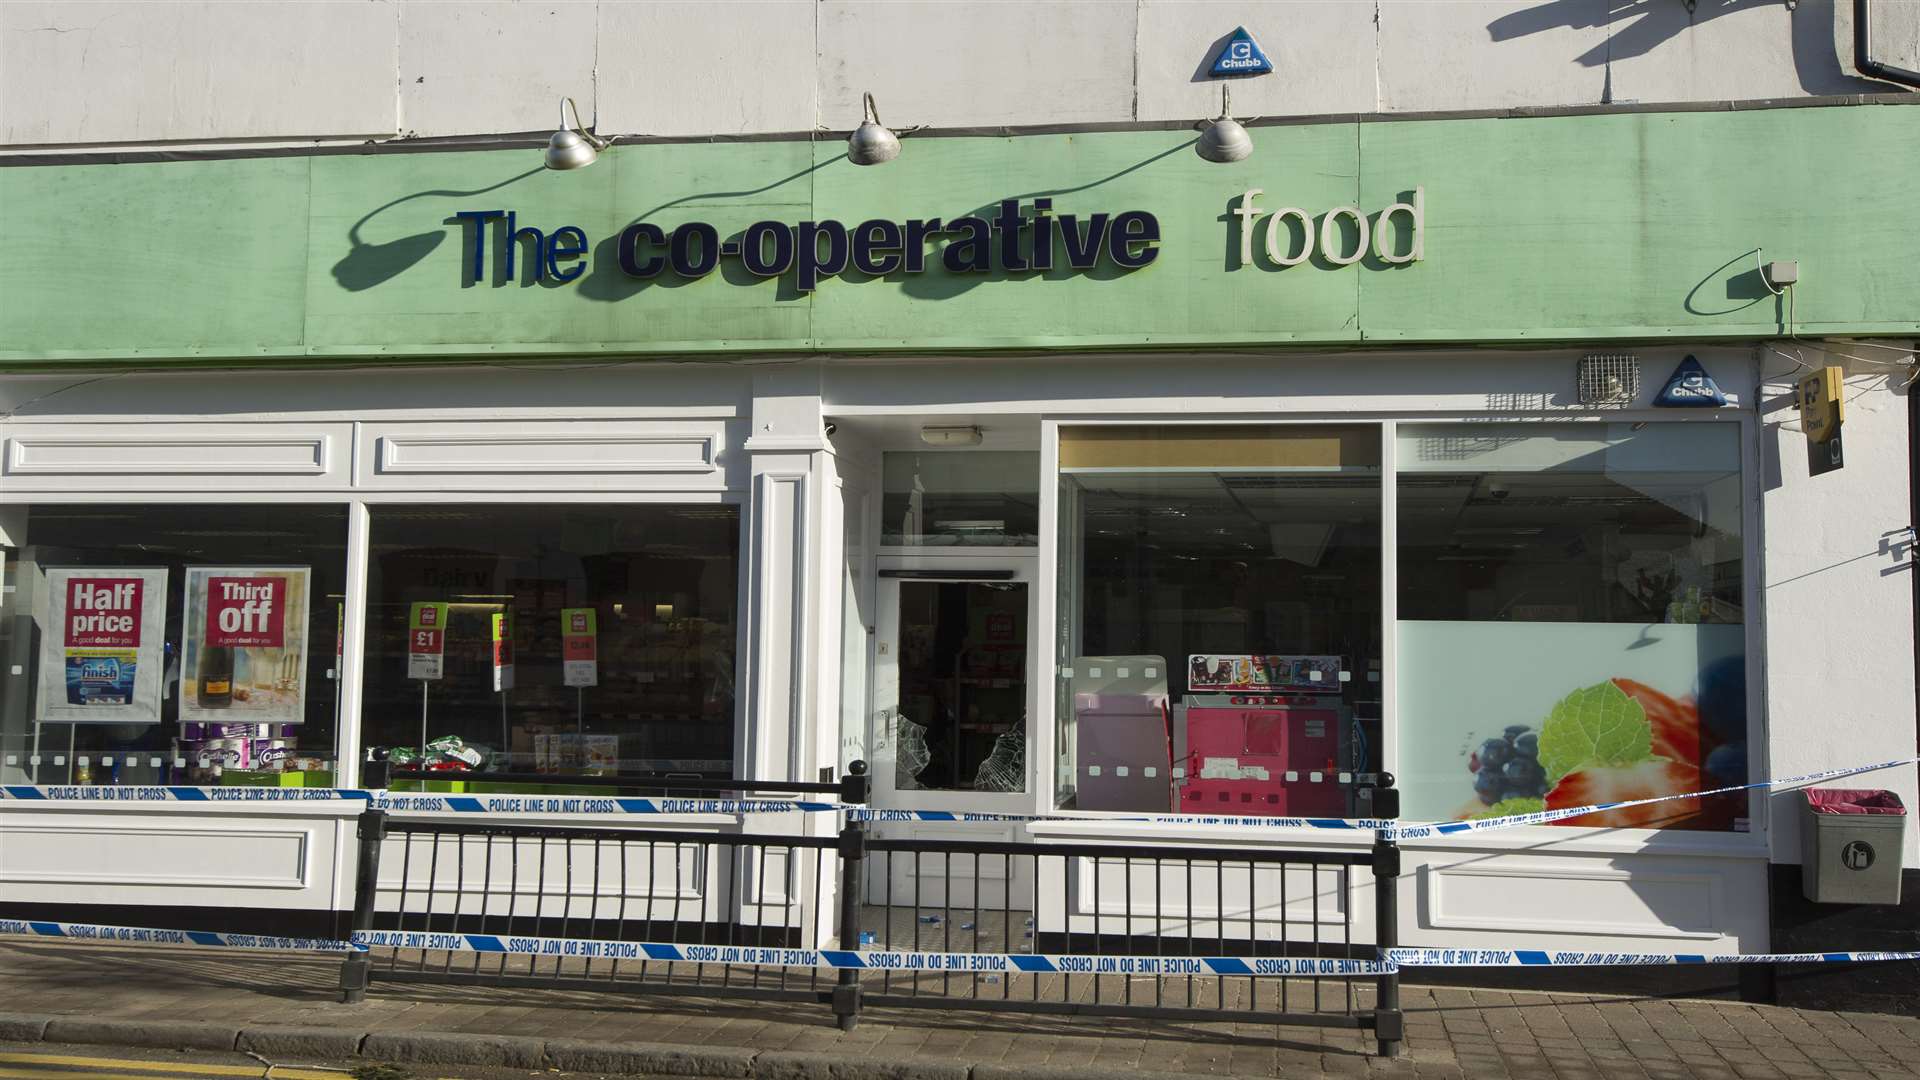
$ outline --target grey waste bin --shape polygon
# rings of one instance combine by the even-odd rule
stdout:
[[[1801,841],[1803,892],[1807,899],[1820,903],[1895,904],[1900,903],[1903,842],[1907,810],[1895,792],[1870,789],[1808,789],[1804,790]]]

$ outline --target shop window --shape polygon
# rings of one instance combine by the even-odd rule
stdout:
[[[1354,812],[1353,787],[1339,782],[1340,773],[1377,767],[1380,739],[1381,431],[1368,425],[1166,425],[1063,428],[1060,434],[1060,551],[1056,793],[1061,808],[1269,816],[1342,815]]]
[[[1399,754],[1404,815],[1421,820],[1471,818],[1703,790],[1747,781],[1743,606],[1742,487],[1737,423],[1689,423],[1402,424],[1397,445]],[[1567,825],[1744,829],[1747,800],[1736,795],[1597,814],[1567,821]]]
[[[740,520],[738,509],[726,506],[436,506],[374,507],[372,517],[363,727],[367,746],[384,748],[399,763],[446,771],[448,782],[480,783],[480,773],[729,777],[733,769]]]
[[[340,687],[336,648],[345,573],[346,511],[338,506],[51,506],[10,509],[0,521],[0,779],[14,783],[333,786]]]
[[[883,455],[882,545],[911,547],[1030,547],[1037,544],[1039,459],[1035,452],[959,450],[923,452],[890,452]]]

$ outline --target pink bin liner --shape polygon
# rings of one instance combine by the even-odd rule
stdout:
[[[1824,814],[1906,815],[1907,810],[1896,793],[1879,789],[1816,789],[1804,790],[1809,808],[1814,812]]]

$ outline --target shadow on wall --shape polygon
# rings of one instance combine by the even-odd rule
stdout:
[[[1641,57],[1703,22],[1752,9],[1780,11],[1790,19],[1792,57],[1802,90],[1811,94],[1873,93],[1888,90],[1889,85],[1855,76],[1848,71],[1836,47],[1836,0],[1803,0],[1789,12],[1780,0],[1698,0],[1692,10],[1678,0],[1546,0],[1496,18],[1487,26],[1491,38],[1498,43],[1558,29],[1608,28],[1607,41],[1574,58],[1584,67],[1606,67],[1613,61]]]

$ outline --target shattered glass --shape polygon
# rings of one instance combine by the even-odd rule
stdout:
[[[896,788],[900,790],[918,789],[923,786],[915,779],[929,764],[932,756],[927,739],[927,727],[912,721],[901,715],[896,715],[895,748],[896,770]]]
[[[997,736],[991,754],[982,761],[972,784],[973,790],[997,792],[1019,792],[1025,789],[1026,742],[1024,732],[1016,730]]]

